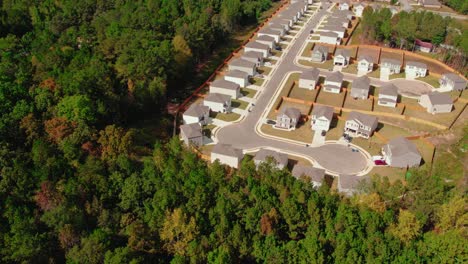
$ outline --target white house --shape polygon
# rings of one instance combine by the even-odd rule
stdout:
[[[227,81],[229,81],[237,84],[241,87],[245,87],[249,85],[249,77],[248,73],[242,71],[236,70],[231,70],[233,71],[229,71],[224,75],[224,79]]]
[[[350,6],[350,5],[349,1],[345,0],[341,0],[339,3],[339,10],[349,10]]]
[[[194,124],[185,124],[180,126],[180,138],[184,141],[185,145],[190,146],[190,145],[201,146],[203,145],[203,136],[202,129],[201,125],[197,123],[192,123]]]
[[[283,37],[287,32],[284,27],[284,26],[280,24],[273,23],[267,26],[269,27],[269,28],[276,31],[280,32],[280,36]]]
[[[442,75],[439,81],[441,90],[442,89],[447,89],[457,91],[462,91],[466,88],[467,84],[467,80],[454,73],[447,73]]]
[[[326,25],[335,26],[337,26],[345,28],[345,29],[349,27],[350,25],[350,21],[346,18],[342,18],[342,17],[340,18],[333,18],[327,21]]]
[[[286,129],[290,129],[294,130],[299,122],[301,117],[301,113],[299,109],[292,107],[286,107],[288,108],[283,108],[281,112],[277,115],[276,123],[275,127],[278,128]]]
[[[260,43],[264,45],[267,45],[270,49],[270,51],[275,48],[276,44],[276,43],[274,38],[266,35],[263,35],[256,38],[256,42]]]
[[[235,148],[230,145],[226,144],[216,144],[213,148],[212,150],[210,160],[211,158],[211,163],[215,162],[217,160],[222,164],[227,165],[233,168],[239,168],[240,162],[242,161],[244,154],[243,156],[242,150]]]
[[[415,144],[411,142],[407,139],[403,137],[397,137],[390,140],[382,149],[382,153],[385,161],[389,166],[394,167],[402,168],[417,167],[420,165],[422,158]]]
[[[421,95],[419,100],[418,101],[421,106],[425,108],[427,112],[433,114],[444,113],[448,113],[452,111],[453,107],[453,101],[450,95],[444,93],[432,92],[432,93]]]
[[[350,95],[352,98],[359,99],[367,99],[369,94],[370,86],[370,81],[369,77],[365,76],[361,76],[361,77],[356,78],[352,83]]]
[[[248,43],[247,43],[244,48],[245,52],[253,51],[254,52],[259,52],[263,54],[264,58],[267,58],[269,55],[271,50],[270,50],[269,46],[266,45],[258,42],[256,41],[252,41]]]
[[[323,181],[325,177],[325,171],[324,169],[316,168],[309,166],[304,165],[296,164],[293,169],[291,173],[294,178],[299,179],[304,179],[308,180],[312,184],[314,188],[319,188],[322,184]]]
[[[425,77],[427,73],[427,65],[423,63],[419,62],[411,61],[407,61],[405,67],[405,71],[406,79],[410,79],[410,80],[422,77]]]
[[[326,61],[328,57],[328,47],[320,45],[315,45],[312,51],[311,60],[313,62],[322,63]]]
[[[331,44],[333,45],[340,44],[341,40],[338,35],[334,32],[320,32],[320,38],[318,42],[322,43]]]
[[[364,75],[372,71],[373,69],[373,58],[367,55],[362,55],[358,57],[358,67],[357,65],[358,72],[358,76]]]
[[[266,149],[260,149],[256,154],[253,159],[255,164],[257,167],[257,169],[260,164],[267,162],[271,158],[276,168],[281,170],[282,169],[286,167],[288,163],[288,156],[285,154],[278,152]]]
[[[234,82],[233,82],[226,80],[219,79],[214,81],[210,84],[210,90],[209,88],[210,93],[214,93],[223,94],[231,96],[231,98],[236,99],[240,96],[240,85]]]
[[[360,137],[367,138],[371,137],[378,125],[378,121],[377,117],[358,112],[352,110],[349,114],[347,119],[345,123],[345,130],[344,128],[345,133],[353,137]]]
[[[215,112],[226,113],[230,112],[231,108],[231,96],[223,94],[214,93],[210,93],[209,95],[204,98],[203,102],[204,106],[209,106],[210,110]]]
[[[269,36],[275,39],[275,42],[278,43],[281,41],[281,35],[279,31],[273,30],[272,29],[267,27],[268,28],[264,28],[260,29],[257,33],[257,36],[261,36],[264,35]]]
[[[346,67],[348,66],[350,62],[350,58],[351,52],[349,49],[337,49],[334,56],[333,61],[335,66],[339,66]]]
[[[344,75],[340,72],[333,72],[326,78],[324,84],[323,89],[325,92],[336,93],[338,93],[337,94],[341,92],[341,89]]]
[[[289,31],[291,29],[292,23],[291,25],[290,20],[279,17],[278,17],[269,21],[269,24],[278,24],[283,26],[286,31]]]
[[[316,68],[312,68],[312,69],[304,71],[300,74],[299,80],[298,87],[301,88],[312,90],[314,90],[318,84],[319,76],[320,71]]]
[[[250,51],[244,53],[241,58],[248,61],[253,62],[255,63],[256,67],[259,67],[263,65],[264,61],[263,53],[259,52]]]
[[[230,71],[233,70],[238,70],[243,71],[249,74],[249,76],[254,76],[256,73],[256,63],[251,61],[246,60],[242,58],[237,58],[239,59],[234,59],[228,64],[228,68]]]
[[[378,102],[378,105],[395,108],[397,104],[398,100],[398,89],[395,85],[391,83],[388,83],[379,88]]]
[[[202,125],[206,125],[207,124],[209,120],[209,116],[210,108],[207,106],[202,105],[197,103],[193,103],[183,114],[183,118],[184,124],[189,124],[198,123]]]
[[[320,32],[321,35],[323,31],[324,32],[332,32],[337,34],[340,39],[344,38],[346,31],[346,30],[343,26],[339,25],[338,26],[334,25],[326,25],[322,28],[320,28],[316,30]]]
[[[334,108],[329,106],[323,105],[314,105],[312,113],[311,124],[311,129],[315,131],[328,131],[330,128],[331,123],[333,119],[334,109]]]
[[[353,11],[356,17],[362,17],[363,12],[365,8],[365,6],[361,3],[359,3],[355,5],[354,4]]]
[[[381,60],[380,67],[380,79],[385,80],[389,80],[389,76],[395,74],[399,74],[401,70],[401,61],[396,59],[384,58]]]

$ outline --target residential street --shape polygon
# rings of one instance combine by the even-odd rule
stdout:
[[[251,113],[250,112],[242,122],[223,127],[216,132],[215,136],[220,143],[231,144],[244,150],[265,147],[274,148],[293,155],[306,156],[313,160],[315,164],[326,169],[331,175],[348,174],[366,175],[371,168],[368,157],[360,152],[352,152],[351,148],[346,145],[338,143],[326,144],[319,147],[307,147],[303,144],[294,143],[279,139],[266,138],[257,132],[257,127],[263,123],[263,115],[269,108],[270,101],[274,101],[274,95],[279,88],[280,90],[280,84],[286,75],[292,71],[301,71],[306,68],[295,64],[295,60],[301,50],[309,35],[310,30],[314,28],[319,21],[326,15],[329,5],[327,2],[323,9],[319,10],[309,21],[293,39],[290,45],[284,50],[284,54],[277,63],[277,65],[270,74],[270,79],[266,81],[266,84],[257,101]],[[330,73],[322,70],[321,74],[326,76]],[[352,75],[346,76],[347,78],[352,79],[357,77]]]

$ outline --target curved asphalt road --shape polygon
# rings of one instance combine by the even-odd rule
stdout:
[[[314,160],[316,165],[325,169],[332,175],[347,174],[356,174],[361,175],[368,172],[368,160],[365,155],[360,152],[352,152],[348,146],[341,144],[328,144],[318,147],[307,147],[303,144],[291,143],[279,140],[264,137],[259,135],[256,130],[257,122],[261,122],[262,115],[275,93],[279,88],[280,84],[285,76],[292,71],[300,71],[307,67],[299,67],[294,62],[304,43],[308,38],[310,30],[314,28],[321,19],[326,15],[329,4],[325,3],[322,8],[318,10],[300,32],[294,38],[289,45],[283,52],[283,54],[270,74],[271,79],[267,81],[251,112],[247,115],[245,119],[239,123],[228,125],[218,130],[215,135],[219,143],[231,144],[234,146],[245,150],[266,147],[274,148],[293,155],[306,156]],[[326,76],[330,73],[325,71],[320,74]],[[354,79],[354,75],[349,76]]]

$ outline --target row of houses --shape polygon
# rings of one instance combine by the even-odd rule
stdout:
[[[323,43],[335,45],[335,44],[340,45],[341,41],[345,37],[347,33],[347,29],[350,25],[354,15],[351,11],[347,10],[343,10],[337,9],[327,17],[325,24],[318,27],[316,31],[319,35],[319,39],[318,42]]]

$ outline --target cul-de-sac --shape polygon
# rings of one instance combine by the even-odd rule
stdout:
[[[357,35],[356,31],[367,4],[344,1],[292,1],[280,9],[259,27],[251,39],[233,53],[222,68],[218,69],[205,88],[197,92],[183,111],[179,137],[188,145],[192,146],[205,158],[213,162],[217,161],[234,168],[239,168],[246,157],[253,160],[257,166],[265,162],[270,162],[279,169],[290,169],[294,177],[309,179],[314,186],[320,186],[327,177],[336,190],[345,194],[352,194],[359,183],[374,174],[392,177],[407,177],[412,168],[431,167],[436,150],[433,138],[446,133],[458,122],[465,122],[462,113],[468,104],[467,81],[463,75],[444,63],[420,54],[433,52],[434,46],[428,42],[416,40],[412,52],[398,47],[367,44],[352,41]]]

